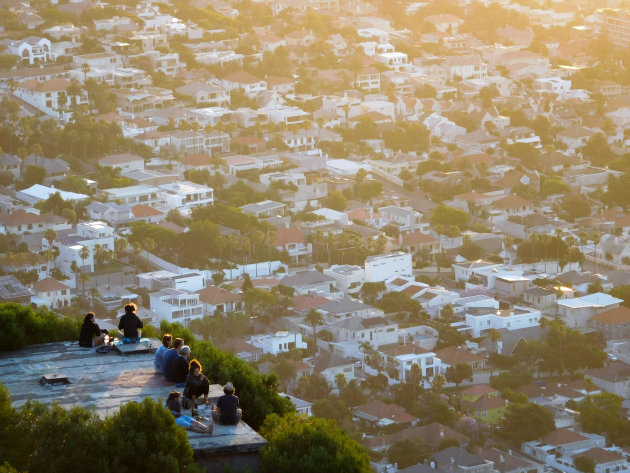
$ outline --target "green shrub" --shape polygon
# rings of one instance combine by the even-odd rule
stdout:
[[[65,317],[61,317],[54,313],[46,310],[35,310],[28,306],[14,303],[0,304],[0,343],[0,351],[12,351],[31,344],[46,343],[58,341],[78,340],[82,320]]]

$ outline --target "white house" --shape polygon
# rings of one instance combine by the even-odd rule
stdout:
[[[191,320],[202,318],[204,314],[202,305],[199,294],[183,289],[178,289],[166,288],[154,293],[150,293],[150,300],[151,308],[158,316],[160,320],[166,320],[169,322],[178,322],[187,327]]]
[[[401,345],[395,344],[383,348],[380,352],[388,367],[393,368],[397,373],[397,379],[402,382],[405,382],[414,364],[420,368],[423,378],[431,379],[436,374],[441,373],[441,361],[436,357],[434,353],[423,349],[414,344]]]
[[[541,314],[539,310],[516,306],[512,307],[514,308],[503,310],[491,310],[487,308],[471,308],[467,310],[465,316],[466,324],[472,328],[472,334],[473,338],[484,336],[491,329],[501,329],[514,330],[538,326],[540,322]]]
[[[412,275],[412,256],[410,253],[398,252],[371,256],[366,259],[364,267],[365,269],[365,278],[366,282],[375,282],[384,281],[393,276],[408,275]]]
[[[390,69],[398,72],[407,70],[410,66],[408,59],[408,55],[406,53],[398,52],[386,52],[384,53],[377,53],[375,57],[376,61],[386,66]]]
[[[604,311],[618,307],[624,301],[605,293],[597,292],[599,293],[590,294],[580,297],[569,299],[564,299],[557,301],[559,315],[564,318],[566,324],[570,327],[586,327],[590,318],[595,315]]]
[[[53,56],[51,42],[49,39],[34,36],[30,36],[20,40],[13,40],[7,39],[0,41],[0,44],[6,47],[5,52],[11,55],[18,56],[22,62],[27,62],[31,65],[44,62],[56,59]]]
[[[159,188],[151,186],[140,185],[116,188],[105,189],[102,191],[108,200],[115,201],[121,201],[122,203],[130,205],[141,204],[152,206],[164,203],[162,193]]]
[[[90,272],[94,272],[94,262],[95,248],[99,245],[104,250],[114,250],[114,239],[113,235],[114,229],[101,221],[90,221],[77,224],[76,233],[64,232],[58,234],[56,239],[50,245],[48,241],[42,238],[42,248],[45,250],[51,246],[55,248],[59,251],[56,261],[56,267],[60,269],[66,275],[72,276],[72,265],[74,261],[77,267]],[[88,253],[86,258],[81,258],[81,254],[84,248],[88,248]]]
[[[259,93],[267,90],[267,81],[259,78],[245,71],[241,70],[242,71],[236,71],[226,76],[220,81],[222,86],[228,90],[242,89],[248,97],[254,97]]]
[[[142,273],[137,275],[138,285],[151,291],[155,291],[166,288],[189,291],[190,292],[198,291],[206,287],[206,280],[203,274],[199,272],[191,272],[180,274],[175,273],[165,270],[152,271],[154,272]]]
[[[30,79],[19,83],[14,92],[14,95],[51,117],[67,120],[71,115],[70,110],[73,104],[79,105],[88,103],[87,92],[79,90],[77,95],[70,96],[67,91],[73,83],[65,79],[53,79],[41,81],[34,79]]]
[[[365,282],[365,269],[359,266],[347,265],[332,265],[332,266],[323,270],[324,274],[331,277],[335,280],[335,285],[340,289],[346,292],[350,289],[356,290]]]
[[[359,342],[368,342],[375,347],[392,344],[398,342],[398,324],[389,321],[383,317],[375,317],[367,318],[359,316],[353,316],[328,325],[333,335],[336,342],[346,342],[350,341]]]
[[[188,209],[199,206],[202,206],[214,203],[214,197],[213,188],[187,181],[182,181],[174,183],[164,184],[159,186],[162,198],[167,206],[172,209],[179,209],[183,208]]]
[[[302,334],[297,332],[279,331],[272,335],[270,334],[255,335],[250,338],[249,343],[257,347],[262,349],[264,353],[268,353],[274,355],[284,352],[287,352],[294,348],[301,349],[307,349],[307,344],[302,339]]]
[[[33,284],[33,288],[39,298],[47,301],[47,308],[54,310],[62,307],[66,307],[70,305],[72,299],[71,288],[65,284],[49,277],[48,277]]]
[[[393,224],[398,226],[401,232],[412,232],[418,230],[420,231],[427,230],[428,224],[421,223],[422,214],[410,208],[391,206],[387,206],[378,208],[381,219],[382,226]]]

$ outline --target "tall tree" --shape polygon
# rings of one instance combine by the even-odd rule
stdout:
[[[311,308],[305,316],[305,321],[311,326],[313,330],[314,348],[314,353],[318,353],[317,336],[317,326],[323,322],[323,317],[321,313],[314,308]]]

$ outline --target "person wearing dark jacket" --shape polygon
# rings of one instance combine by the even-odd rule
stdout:
[[[82,347],[95,347],[103,344],[108,333],[107,329],[102,331],[95,321],[95,314],[92,312],[88,312],[85,317],[81,329],[79,339],[79,345]]]
[[[239,423],[242,417],[242,411],[239,407],[239,400],[235,394],[235,389],[232,383],[228,382],[223,388],[224,395],[217,400],[216,410],[212,410],[212,417],[214,421],[224,425],[235,425]]]
[[[208,405],[209,381],[202,373],[202,365],[198,360],[194,359],[189,362],[189,371],[185,382],[184,397],[191,399],[194,403],[199,397],[203,395],[205,404]]]
[[[179,352],[184,345],[184,340],[181,338],[176,338],[173,343],[173,347],[167,350],[168,351],[164,354],[163,367],[163,373],[164,377],[168,380],[173,377],[173,371],[174,361],[179,357]]]
[[[121,318],[117,329],[124,331],[120,334],[122,343],[136,343],[140,341],[138,330],[143,328],[143,323],[136,314],[137,308],[135,304],[132,303],[125,305],[125,313]]]
[[[188,371],[189,367],[188,359],[190,355],[190,348],[184,344],[180,350],[180,354],[173,362],[171,374],[171,378],[167,378],[167,380],[176,383],[176,385],[184,385],[185,382],[188,375]]]

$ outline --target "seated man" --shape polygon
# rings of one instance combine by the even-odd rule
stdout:
[[[143,323],[136,314],[137,308],[135,304],[131,303],[124,306],[125,313],[121,318],[119,324],[118,329],[124,331],[117,333],[121,339],[122,343],[138,343],[140,340],[140,336],[138,330],[143,328]]]
[[[238,396],[234,395],[235,391],[233,384],[229,381],[223,388],[224,395],[218,398],[216,410],[212,411],[212,417],[214,421],[224,425],[234,425],[238,424],[242,417],[242,411],[239,407],[239,401]]]
[[[176,383],[176,385],[180,385],[183,387],[185,384],[189,369],[189,364],[188,359],[190,356],[190,348],[185,345],[181,347],[179,357],[178,355],[172,363],[171,369],[169,373],[171,377],[167,377],[167,380]]]
[[[184,340],[181,338],[176,338],[173,343],[173,347],[167,350],[164,355],[163,364],[163,374],[166,379],[171,379],[172,375],[173,364],[175,360],[179,355],[179,351],[184,345]]]

